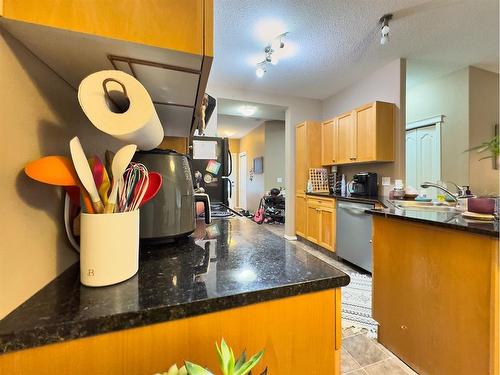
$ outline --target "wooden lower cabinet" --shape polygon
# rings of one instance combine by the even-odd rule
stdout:
[[[306,218],[306,233],[304,237],[311,242],[331,251],[335,251],[336,217],[335,200],[330,198],[317,198],[313,196],[308,196],[306,199],[306,208],[296,214]],[[299,221],[303,219],[295,219]],[[302,221],[300,225],[303,225]]]
[[[296,193],[295,210],[295,223],[296,227],[295,234],[302,237],[306,237],[307,227],[307,223],[306,212],[307,208],[306,197],[304,193]]]
[[[321,218],[320,217],[321,209],[316,205],[310,204],[308,199],[307,208],[307,229],[306,238],[310,241],[317,244],[319,243],[320,229]]]
[[[0,375],[46,375],[61,374],[84,375],[94,374],[119,375],[147,375],[165,371],[174,363],[181,364],[186,360],[198,363],[217,373],[219,368],[214,344],[224,338],[238,354],[245,350],[248,356],[264,348],[266,353],[253,372],[260,374],[267,365],[269,374],[276,375],[304,374],[313,375],[340,375],[341,325],[341,290],[339,288],[269,301],[197,316],[58,343],[0,355]]]
[[[335,251],[335,245],[336,221],[335,214],[336,212],[334,208],[330,208],[322,207],[320,214],[320,233],[318,241],[319,245],[331,251]]]

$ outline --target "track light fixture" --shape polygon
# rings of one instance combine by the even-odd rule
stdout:
[[[264,60],[258,63],[256,67],[256,75],[260,78],[264,76],[267,71],[266,67],[270,64],[273,65],[277,65],[279,61],[278,57],[275,53],[280,49],[282,49],[285,47],[285,43],[284,39],[288,32],[286,32],[281,34],[274,38],[272,42],[267,45],[264,49],[265,56]]]
[[[379,22],[381,25],[381,30],[380,28],[381,36],[380,42],[383,46],[389,42],[389,34],[390,30],[389,25],[389,21],[393,18],[393,14],[386,14],[380,18]]]

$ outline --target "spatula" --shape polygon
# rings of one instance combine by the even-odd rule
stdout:
[[[80,187],[83,199],[87,212],[93,212],[93,210],[90,199],[81,185],[72,163],[68,158],[61,156],[47,156],[31,162],[25,166],[25,173],[31,178],[37,181],[48,184],[65,187],[73,192],[73,196],[70,192],[73,201],[75,199],[79,200],[79,198],[74,196],[74,187]]]
[[[146,203],[152,199],[158,192],[159,191],[162,184],[162,175],[157,172],[149,172],[149,183],[145,194],[139,206],[140,207],[141,207]]]
[[[85,189],[89,194],[92,201],[92,205],[97,213],[104,213],[104,207],[100,198],[94,179],[93,175],[84,152],[78,137],[74,137],[70,142],[70,147],[71,155],[74,167],[82,184]]]
[[[112,187],[105,210],[105,213],[110,213],[114,212],[117,200],[118,185],[126,169],[130,163],[138,146],[131,144],[123,147],[114,155],[111,168],[112,172]]]

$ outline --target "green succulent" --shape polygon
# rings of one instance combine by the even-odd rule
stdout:
[[[264,353],[263,349],[255,354],[247,362],[245,350],[239,358],[235,360],[234,352],[226,343],[222,338],[220,346],[216,342],[216,349],[218,356],[220,367],[223,375],[244,375],[251,374],[251,370],[256,366],[261,359]],[[185,366],[189,375],[214,375],[213,373],[199,365],[186,361]],[[267,375],[267,369],[260,375]]]

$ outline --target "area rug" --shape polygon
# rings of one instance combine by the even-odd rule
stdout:
[[[376,338],[378,331],[378,324],[372,317],[372,281],[371,276],[350,272],[349,275],[351,279],[350,284],[342,289],[342,328],[349,328],[351,327],[356,330],[362,330],[366,328],[368,337]]]

